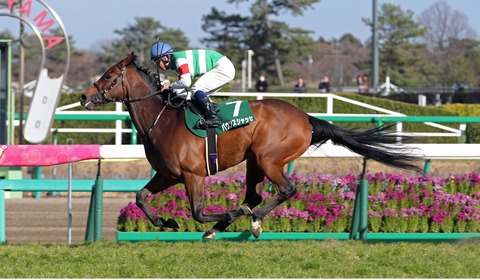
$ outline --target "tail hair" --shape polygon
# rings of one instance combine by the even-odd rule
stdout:
[[[424,158],[416,148],[403,145],[406,143],[411,143],[413,138],[408,136],[402,135],[395,133],[387,132],[390,128],[396,125],[396,123],[385,125],[379,127],[366,130],[350,129],[340,127],[323,120],[310,116],[309,117],[312,128],[312,136],[311,145],[318,147],[330,139],[335,145],[340,145],[368,159],[372,159],[390,166],[403,169],[416,171],[420,173],[424,171],[414,163],[416,163]],[[400,136],[402,142],[397,141]]]

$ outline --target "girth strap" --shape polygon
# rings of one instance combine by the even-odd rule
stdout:
[[[206,131],[207,131],[206,144],[206,148],[207,168],[207,172],[209,176],[217,173],[218,169],[217,165],[218,165],[217,141],[217,136],[215,132],[215,128],[207,128]]]

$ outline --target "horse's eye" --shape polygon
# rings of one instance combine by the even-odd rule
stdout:
[[[111,75],[109,74],[107,74],[103,77],[107,80],[109,80],[111,77]]]

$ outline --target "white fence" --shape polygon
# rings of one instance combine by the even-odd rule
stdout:
[[[420,154],[424,156],[427,159],[446,159],[450,160],[454,159],[461,160],[480,160],[480,144],[407,144],[407,146],[418,149]],[[120,148],[116,145],[102,145],[100,149],[103,158],[108,159],[145,159],[145,154],[143,145],[124,145]],[[348,158],[359,158],[363,157],[343,147],[331,144],[325,144],[316,149],[313,146],[304,153],[301,157],[317,157]]]
[[[308,112],[309,115],[317,117],[328,116],[372,117],[395,116],[407,116],[404,114],[340,96],[334,94],[310,93],[258,93],[218,92],[213,96],[226,97],[254,97],[258,100],[266,98],[291,97],[310,98],[326,98],[326,104],[325,113],[312,112]],[[79,133],[115,133],[115,145],[122,145],[122,133],[132,133],[131,129],[122,127],[122,120],[115,120],[115,128],[103,128],[99,129],[91,128],[51,128],[60,133],[70,132]],[[412,136],[423,137],[460,137],[465,135],[466,124],[459,124],[459,128],[454,128],[437,123],[429,122],[424,122],[425,125],[437,128],[445,132],[416,132],[411,134]],[[73,115],[77,114],[88,115],[97,115],[100,113],[107,115],[111,114],[120,115],[128,115],[128,112],[124,111],[121,103],[116,103],[116,110],[107,112],[93,112],[83,109],[80,111],[65,111],[80,106],[79,102],[70,105],[59,107],[56,112],[57,115]],[[344,102],[379,112],[378,114],[338,114],[334,112],[334,102]],[[403,127],[402,123],[398,123],[396,128],[398,132],[403,132]]]

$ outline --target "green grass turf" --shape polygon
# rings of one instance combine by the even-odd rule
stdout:
[[[478,240],[463,241],[456,243],[416,243],[412,242],[376,243],[357,241],[344,241],[328,240],[326,241],[280,241],[238,242],[220,241],[198,242],[180,242],[170,243],[153,241],[149,242],[123,243],[103,242],[70,246],[55,244],[12,244],[0,245],[0,278],[478,278],[480,274],[480,244]]]

